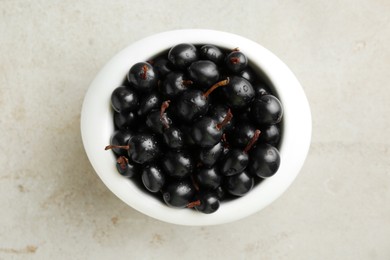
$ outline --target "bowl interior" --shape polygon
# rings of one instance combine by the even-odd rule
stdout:
[[[129,46],[120,52],[109,61],[98,74],[90,86],[84,100],[81,118],[81,129],[84,146],[89,159],[96,172],[109,189],[128,205],[147,215],[166,222],[185,225],[210,225],[226,223],[246,217],[260,210],[273,201],[285,191],[295,178],[303,164],[308,151],[311,135],[311,119],[309,106],[305,94],[297,79],[284,63],[269,51],[258,44],[240,36],[223,32],[208,30],[180,30],[157,34],[139,41]],[[284,112],[282,123],[282,133],[279,150],[281,157],[281,164],[277,173],[272,177],[261,182],[250,192],[246,195],[237,199],[223,202],[219,210],[212,214],[204,214],[191,210],[169,208],[158,199],[139,188],[134,182],[119,175],[115,167],[115,157],[112,152],[104,151],[104,147],[110,142],[110,138],[114,130],[113,121],[113,114],[110,103],[111,94],[114,89],[122,84],[129,69],[135,63],[148,60],[178,44],[184,42],[195,44],[213,44],[222,48],[231,49],[238,47],[247,55],[253,69],[264,77],[283,104]]]

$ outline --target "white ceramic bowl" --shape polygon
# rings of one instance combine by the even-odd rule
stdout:
[[[276,199],[286,190],[296,177],[300,170],[308,153],[311,136],[311,117],[309,105],[303,89],[294,75],[282,61],[269,51],[255,42],[234,34],[210,30],[191,29],[165,32],[153,35],[132,44],[114,56],[103,68],[98,74],[90,86],[84,100],[81,116],[81,130],[84,146],[89,159],[96,172],[108,188],[117,196],[131,207],[151,217],[170,223],[193,226],[222,224],[244,218],[262,209]],[[226,202],[222,203],[218,211],[212,214],[204,214],[188,209],[177,209],[169,207],[140,189],[133,183],[118,174],[115,166],[116,162],[113,153],[103,149],[110,141],[110,137],[114,130],[113,121],[113,114],[110,104],[110,98],[112,91],[122,83],[130,67],[137,62],[145,61],[179,43],[206,44],[212,44],[228,49],[239,47],[247,56],[254,68],[265,77],[274,88],[284,107],[283,128],[280,146],[281,164],[277,173],[259,184],[245,196]]]

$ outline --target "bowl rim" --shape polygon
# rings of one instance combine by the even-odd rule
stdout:
[[[278,198],[293,182],[302,167],[309,150],[311,138],[312,126],[310,107],[305,94],[298,80],[286,64],[275,55],[256,42],[235,34],[219,31],[204,29],[185,29],[158,33],[140,40],[128,46],[111,58],[95,77],[88,89],[83,102],[80,122],[83,144],[87,155],[95,171],[106,186],[118,197],[127,204],[138,211],[156,219],[169,223],[192,226],[201,226],[222,224],[242,219],[259,211]],[[274,87],[284,107],[282,139],[280,145],[281,164],[277,173],[273,176],[256,185],[247,195],[228,202],[223,202],[219,210],[212,214],[204,214],[191,210],[176,209],[168,207],[160,201],[142,191],[130,180],[124,178],[117,173],[115,165],[115,156],[110,152],[104,151],[105,145],[109,144],[111,135],[114,131],[112,109],[110,103],[111,92],[122,83],[130,67],[137,62],[145,61],[177,44],[185,42],[195,44],[211,44],[228,49],[241,48],[252,64],[264,74]]]

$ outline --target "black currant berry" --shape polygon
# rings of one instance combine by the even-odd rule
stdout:
[[[224,185],[225,189],[231,194],[237,196],[242,196],[246,194],[253,188],[254,184],[254,178],[249,174],[245,171],[238,173],[238,174],[226,177],[226,179]]]
[[[248,59],[246,57],[242,52],[238,51],[234,51],[232,52],[226,56],[225,63],[226,67],[231,71],[235,73],[237,73],[241,71],[246,67],[248,63]]]
[[[268,86],[263,82],[257,82],[259,83],[255,83],[252,85],[254,89],[256,97],[259,97],[265,95],[271,94],[271,91],[270,91]]]
[[[141,101],[139,105],[139,107],[137,113],[138,116],[145,116],[151,111],[154,109],[159,109],[161,105],[162,101],[162,99],[160,95],[157,91],[154,91],[147,94]]]
[[[183,178],[189,176],[192,172],[194,167],[193,160],[188,152],[182,151],[167,151],[161,160],[161,164],[162,168],[167,175],[176,178]]]
[[[128,154],[131,159],[135,162],[141,164],[147,163],[152,161],[159,156],[160,152],[160,146],[155,137],[149,134],[137,134],[130,139],[129,143]]]
[[[240,149],[232,149],[225,155],[220,163],[220,171],[223,175],[228,176],[235,175],[244,171],[248,164],[249,160],[248,152],[256,142],[259,138],[260,132],[259,130],[256,130],[253,137],[247,144],[247,145],[244,150]]]
[[[241,149],[231,149],[223,158],[220,165],[220,170],[223,175],[228,176],[234,175],[239,173],[241,172],[247,167],[249,160],[248,154],[243,152]]]
[[[135,113],[131,111],[125,111],[120,113],[114,112],[114,123],[117,128],[122,129],[130,128],[134,126],[137,121],[137,117]]]
[[[152,66],[148,63],[144,62],[140,62],[132,66],[127,76],[128,80],[136,90],[143,92],[147,92],[152,90],[152,89],[156,87],[157,83],[157,75],[154,70]]]
[[[283,108],[280,101],[276,97],[272,95],[264,95],[255,99],[251,107],[252,118],[258,126],[259,125],[277,124],[281,121],[283,114]]]
[[[223,144],[220,142],[209,148],[202,148],[199,153],[199,160],[204,166],[209,167],[213,166],[218,160],[221,155],[222,155],[223,151]]]
[[[183,147],[184,145],[184,137],[182,132],[179,128],[175,127],[169,127],[163,131],[163,139],[165,144],[169,147],[173,149],[179,149]]]
[[[240,121],[238,125],[232,132],[228,137],[230,137],[229,142],[235,147],[240,148],[244,148],[253,137],[255,133],[256,129],[255,127],[251,125],[248,121]]]
[[[238,109],[243,108],[247,106],[251,103],[255,96],[255,93],[253,88],[250,82],[243,78],[236,76],[232,76],[228,85],[222,88],[222,90],[226,99],[226,103],[231,107],[235,109]]]
[[[195,209],[200,212],[207,214],[209,214],[213,213],[219,209],[220,203],[218,196],[215,193],[211,192],[201,192],[198,196],[198,198],[200,202],[198,206],[195,206]]]
[[[230,109],[226,106],[222,105],[214,105],[216,106],[211,106],[209,109],[208,115],[213,119],[219,122],[221,122],[226,116],[229,110]],[[233,128],[235,120],[235,118],[232,118],[231,121],[228,122],[224,128],[225,133],[226,132],[230,132]],[[239,116],[241,117],[241,113]]]
[[[176,181],[173,181],[169,183],[167,183],[163,189],[163,199],[168,206],[180,208],[185,208],[192,200],[195,194],[195,189],[190,181],[186,180],[180,180]]]
[[[209,60],[213,62],[218,65],[222,63],[224,59],[224,55],[222,51],[217,47],[213,45],[205,45],[200,48],[200,58],[204,60]]]
[[[143,169],[141,177],[144,185],[147,190],[154,193],[160,191],[164,185],[165,183],[165,177],[162,171],[158,166],[154,165],[148,165],[143,168]]]
[[[218,81],[220,76],[217,65],[214,62],[206,60],[198,60],[200,61],[193,62],[188,68],[188,72],[190,79],[196,83],[199,87],[203,89],[207,89]]]
[[[203,117],[196,121],[193,126],[191,130],[192,137],[196,144],[204,148],[208,148],[212,147],[220,141],[222,137],[224,127],[226,126],[228,122],[232,119],[233,115],[229,110],[226,116],[221,123],[209,117]]]
[[[129,87],[125,86],[120,86],[114,90],[111,96],[111,104],[113,108],[116,112],[128,111],[132,111],[136,109],[138,106],[138,97],[136,93]]]
[[[169,101],[164,101],[161,106],[160,110],[154,110],[149,113],[146,119],[146,125],[154,132],[159,134],[163,134],[164,130],[165,129],[170,128],[168,127],[172,124],[172,120],[169,115],[165,112],[166,110],[169,106],[170,101],[168,100]]]
[[[268,125],[262,128],[261,129],[261,133],[262,133],[259,139],[261,142],[270,144],[274,146],[278,144],[280,139],[280,129],[278,125]]]
[[[257,176],[263,178],[270,177],[276,173],[279,168],[280,164],[280,158],[279,151],[274,147],[268,144],[258,144],[250,153],[250,159],[248,167],[248,172],[253,176]]]
[[[217,88],[222,86],[226,86],[229,82],[229,78],[221,81],[215,84],[205,92],[199,90],[193,89],[188,90],[182,93],[179,97],[176,104],[176,112],[178,117],[182,120],[188,123],[191,122],[198,117],[206,114],[208,110],[209,104],[209,95]]]
[[[185,79],[184,73],[180,72],[173,71],[168,74],[162,83],[161,86],[160,90],[164,97],[171,99],[173,99],[179,95],[181,93],[182,93],[189,88],[188,87],[192,84],[192,81]]]
[[[224,199],[226,195],[226,193],[223,187],[221,186],[217,187],[214,191],[214,192],[220,200]]]
[[[160,77],[164,77],[169,73],[172,71],[172,64],[165,58],[157,58],[152,64],[155,71]]]
[[[210,190],[218,188],[221,185],[222,177],[219,172],[218,167],[215,166],[210,168],[205,167],[197,169],[194,175],[195,180],[200,187],[204,189],[208,189]]]
[[[171,48],[168,54],[168,58],[170,62],[178,68],[180,69],[184,69],[190,65],[194,61],[198,60],[198,52],[195,46],[191,44],[190,44],[182,43],[184,44],[179,44]]]
[[[115,131],[111,137],[110,144],[114,145],[115,146],[123,146],[128,145],[129,140],[134,136],[134,132],[130,130],[124,129],[123,130],[119,130]],[[112,149],[115,154],[121,156],[125,156],[128,154],[126,150],[118,148],[114,148]]]
[[[242,70],[237,74],[248,81],[253,84],[256,80],[257,79],[256,74],[250,67],[246,67],[246,68]]]

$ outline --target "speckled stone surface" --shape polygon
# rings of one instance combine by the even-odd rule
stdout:
[[[0,259],[174,259],[180,257],[184,259],[390,259],[390,105],[389,73],[390,61],[390,2],[386,0],[297,1],[246,1],[240,2],[218,1],[111,1],[42,1],[0,0]],[[103,184],[90,166],[82,146],[79,122],[82,101],[90,82],[111,56],[132,42],[154,33],[178,28],[207,28],[237,33],[256,41],[271,50],[289,65],[303,85],[311,105],[313,120],[313,134],[311,150],[301,173],[288,191],[273,204],[255,215],[234,223],[211,227],[184,227],[167,224],[147,217],[130,208],[114,196]]]

